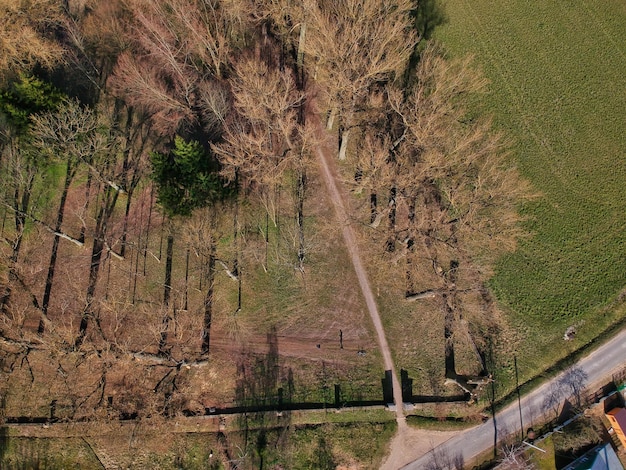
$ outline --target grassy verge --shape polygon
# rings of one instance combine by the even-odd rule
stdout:
[[[0,468],[103,468],[107,465],[125,468],[199,469],[226,468],[236,462],[240,469],[274,468],[278,467],[294,469],[334,469],[339,466],[373,469],[379,468],[388,443],[395,432],[396,425],[393,414],[379,410],[371,412],[357,410],[339,413],[304,413],[281,417],[282,423],[269,414],[250,415],[248,420],[227,420],[226,428],[219,432],[206,432],[217,423],[202,423],[192,420],[137,422],[131,425],[101,424],[80,424],[80,430],[70,425],[51,426],[46,430],[37,429],[38,434],[55,433],[58,437],[35,437],[25,428],[2,428],[0,438]],[[70,437],[78,433],[84,437]],[[65,431],[69,437],[61,437]]]
[[[461,417],[457,418],[452,417],[448,417],[441,419],[435,417],[412,415],[408,415],[406,418],[407,424],[419,428],[440,431],[454,431],[468,429],[481,423],[478,421]]]
[[[294,412],[291,416],[292,423],[296,425],[311,424],[336,423],[378,423],[395,422],[395,414],[386,410],[381,407],[381,409],[367,410],[350,409],[338,411],[332,410],[325,412]]]
[[[8,469],[29,468],[43,468],[57,470],[68,468],[88,468],[92,469],[103,468],[90,447],[83,439],[77,438],[60,439],[46,438],[10,438],[5,436],[0,438],[0,467]]]
[[[566,356],[558,360],[551,366],[525,382],[520,384],[520,393],[523,395],[531,391],[557,375],[566,368],[571,366],[586,355],[592,352],[594,348],[607,341],[623,329],[626,325],[626,318],[622,317],[598,335],[576,349]],[[517,394],[515,390],[512,391],[498,399],[495,404],[497,410],[505,407],[517,399]]]

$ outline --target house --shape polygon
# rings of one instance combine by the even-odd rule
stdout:
[[[600,444],[561,470],[625,470],[621,463],[612,447],[610,443]]]
[[[626,408],[616,407],[606,413],[606,416],[612,426],[616,436],[619,438],[623,446],[626,447]]]

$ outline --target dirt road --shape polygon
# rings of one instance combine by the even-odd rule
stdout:
[[[385,370],[391,371],[396,418],[398,426],[398,430],[392,441],[390,452],[382,466],[383,470],[396,470],[430,449],[442,441],[452,436],[454,433],[435,433],[412,429],[407,426],[403,410],[401,387],[395,369],[390,350],[380,318],[376,302],[365,270],[362,263],[353,229],[344,202],[344,196],[337,183],[336,168],[334,161],[335,156],[320,124],[319,135],[321,143],[317,149],[317,155],[322,175],[334,207],[338,221],[341,225],[343,239],[347,247],[364,298],[378,339],[379,346],[383,356]]]

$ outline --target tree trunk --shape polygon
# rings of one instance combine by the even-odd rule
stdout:
[[[140,256],[141,236],[141,230],[139,236],[139,241],[138,245],[136,249],[135,260],[134,272],[133,277],[132,304],[134,305],[135,304],[136,296],[137,285],[138,271],[139,260]]]
[[[128,188],[127,195],[127,199],[125,207],[125,211],[122,230],[121,245],[119,255],[124,259],[126,251],[127,233],[129,216],[131,204],[133,188]],[[141,231],[141,225],[140,227],[140,233]]]
[[[160,238],[159,247],[159,251],[158,260],[161,261],[162,257],[163,236],[164,234],[164,221],[161,222]]]
[[[334,121],[337,113],[335,109],[336,108],[331,108],[330,112],[329,112],[327,120],[326,127],[327,130],[331,130],[334,124]]]
[[[82,313],[79,329],[79,333],[75,341],[74,347],[78,348],[83,344],[86,334],[90,318],[93,316],[92,306],[99,275],[99,271],[101,264],[103,251],[105,246],[105,239],[107,232],[107,225],[115,207],[119,193],[115,189],[106,184],[98,212],[94,234],[88,283],[85,306]]]
[[[153,207],[153,199],[154,185],[151,185],[150,197],[149,206],[149,210],[147,223],[145,241],[143,249],[143,275],[146,276],[147,253],[148,249],[149,239],[150,234],[151,222]]]
[[[164,315],[163,315],[160,334],[158,347],[158,351],[157,356],[164,357],[168,356],[169,352],[167,349],[167,345],[169,324],[170,318],[169,311],[169,307],[164,307],[165,311]]]
[[[444,327],[445,347],[445,355],[446,377],[456,379],[457,375],[455,367],[454,346],[454,340],[453,336],[455,321],[455,311],[457,307],[457,290],[456,285],[458,265],[458,261],[451,260],[448,271],[442,273],[444,283],[446,292],[442,295],[443,305],[445,313]]]
[[[242,290],[241,288],[242,284],[241,277],[240,260],[241,252],[240,254],[239,225],[239,209],[240,205],[239,198],[237,194],[235,201],[233,223],[233,235],[235,256],[233,262],[233,274],[237,277],[238,287],[238,303],[237,312],[241,311],[242,299]]]
[[[4,236],[4,231],[6,220],[7,214],[7,210],[5,209],[3,209],[3,215],[2,224],[0,230],[0,238],[3,238]]]
[[[452,290],[442,296],[443,305],[445,313],[444,326],[445,350],[445,377],[456,379],[457,375],[455,367],[454,340],[454,310],[453,306],[456,301],[456,291]]]
[[[344,161],[346,159],[346,155],[348,143],[351,128],[346,128],[341,130],[341,141],[339,149],[338,157],[340,161]]]
[[[396,203],[397,189],[395,185],[390,189],[389,204],[390,208],[389,217],[389,226],[390,230],[395,231],[396,221]]]
[[[354,114],[356,106],[354,95],[346,106],[344,103],[341,108],[340,119],[340,125],[339,132],[340,142],[338,154],[338,159],[343,162],[346,158],[351,131],[354,126]]]
[[[87,176],[87,179],[85,193],[85,213],[87,213],[89,208],[90,193],[93,175],[90,169]],[[86,224],[83,222],[80,232],[79,239],[80,242],[84,244],[85,240]]]
[[[413,272],[413,259],[415,255],[415,241],[414,237],[415,231],[415,210],[416,202],[414,197],[409,197],[408,208],[408,236],[406,244],[407,244],[406,265],[406,296],[407,298],[414,293]]]
[[[304,224],[304,203],[306,184],[306,174],[303,169],[299,172],[296,192],[297,194],[297,214],[296,219],[298,230],[298,265],[300,270],[302,270],[304,261],[305,253]]]
[[[389,235],[386,244],[385,248],[387,252],[391,252],[395,251],[396,233],[396,197],[397,189],[395,185],[390,189],[389,204]]]
[[[12,243],[12,250],[8,265],[8,278],[9,282],[5,289],[5,291],[0,299],[0,312],[5,312],[10,301],[12,290],[11,285],[17,278],[17,264],[21,249],[26,220],[26,215],[29,209],[30,198],[34,180],[34,175],[27,179],[26,185],[20,195],[19,187],[15,187],[13,202],[14,219],[16,235]],[[15,176],[17,182],[19,181],[18,176]]]
[[[370,194],[370,224],[374,224],[376,220],[378,214],[377,207],[377,195],[373,190]]]
[[[269,217],[269,213],[266,213],[266,217],[265,238],[265,270],[267,271],[269,268]]]
[[[298,43],[297,56],[297,75],[299,79],[299,86],[302,87],[304,82],[304,47],[306,35],[306,22],[303,21],[300,25],[300,31]]]
[[[189,267],[189,261],[190,251],[188,248],[186,251],[185,278],[185,282],[184,301],[184,305],[183,310],[186,311],[188,310],[188,289]]]
[[[214,285],[215,268],[216,258],[216,250],[215,241],[211,235],[207,275],[207,290],[204,301],[204,313],[202,337],[201,355],[205,356],[209,354],[210,346],[210,332],[212,320],[213,307]]]
[[[49,265],[42,302],[42,314],[43,318],[40,321],[38,328],[38,334],[43,334],[45,329],[44,317],[46,319],[52,290],[60,237],[56,234],[54,237]],[[70,185],[73,179],[75,173],[75,169],[68,158],[66,172],[66,176],[57,214],[57,218],[54,230],[60,233],[64,216],[65,206]]]
[[[173,253],[174,238],[172,234],[168,234],[166,252],[166,263],[164,287],[164,296],[163,307],[164,311],[158,349],[158,354],[161,356],[165,356],[169,353],[166,349],[167,344],[169,321],[170,321],[169,310],[169,305],[171,290],[172,271]]]
[[[79,327],[79,332],[74,345],[76,349],[83,344],[86,334],[90,318],[93,314],[92,309],[93,300],[97,283],[102,254],[104,247],[103,239],[98,238],[94,238],[92,249],[89,277],[89,281],[87,291],[86,303],[81,317],[81,321]]]
[[[163,302],[166,307],[169,305],[170,296],[171,292],[172,270],[173,249],[174,239],[173,234],[168,234],[167,240],[166,257],[165,277],[164,286],[164,298]]]

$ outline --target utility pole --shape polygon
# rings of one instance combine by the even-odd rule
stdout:
[[[520,425],[521,439],[523,442],[524,438],[524,432],[522,414],[521,402],[521,398],[519,388],[518,369],[517,364],[516,355],[514,355],[515,379],[516,377],[516,391],[518,400],[518,404],[520,420]]]

